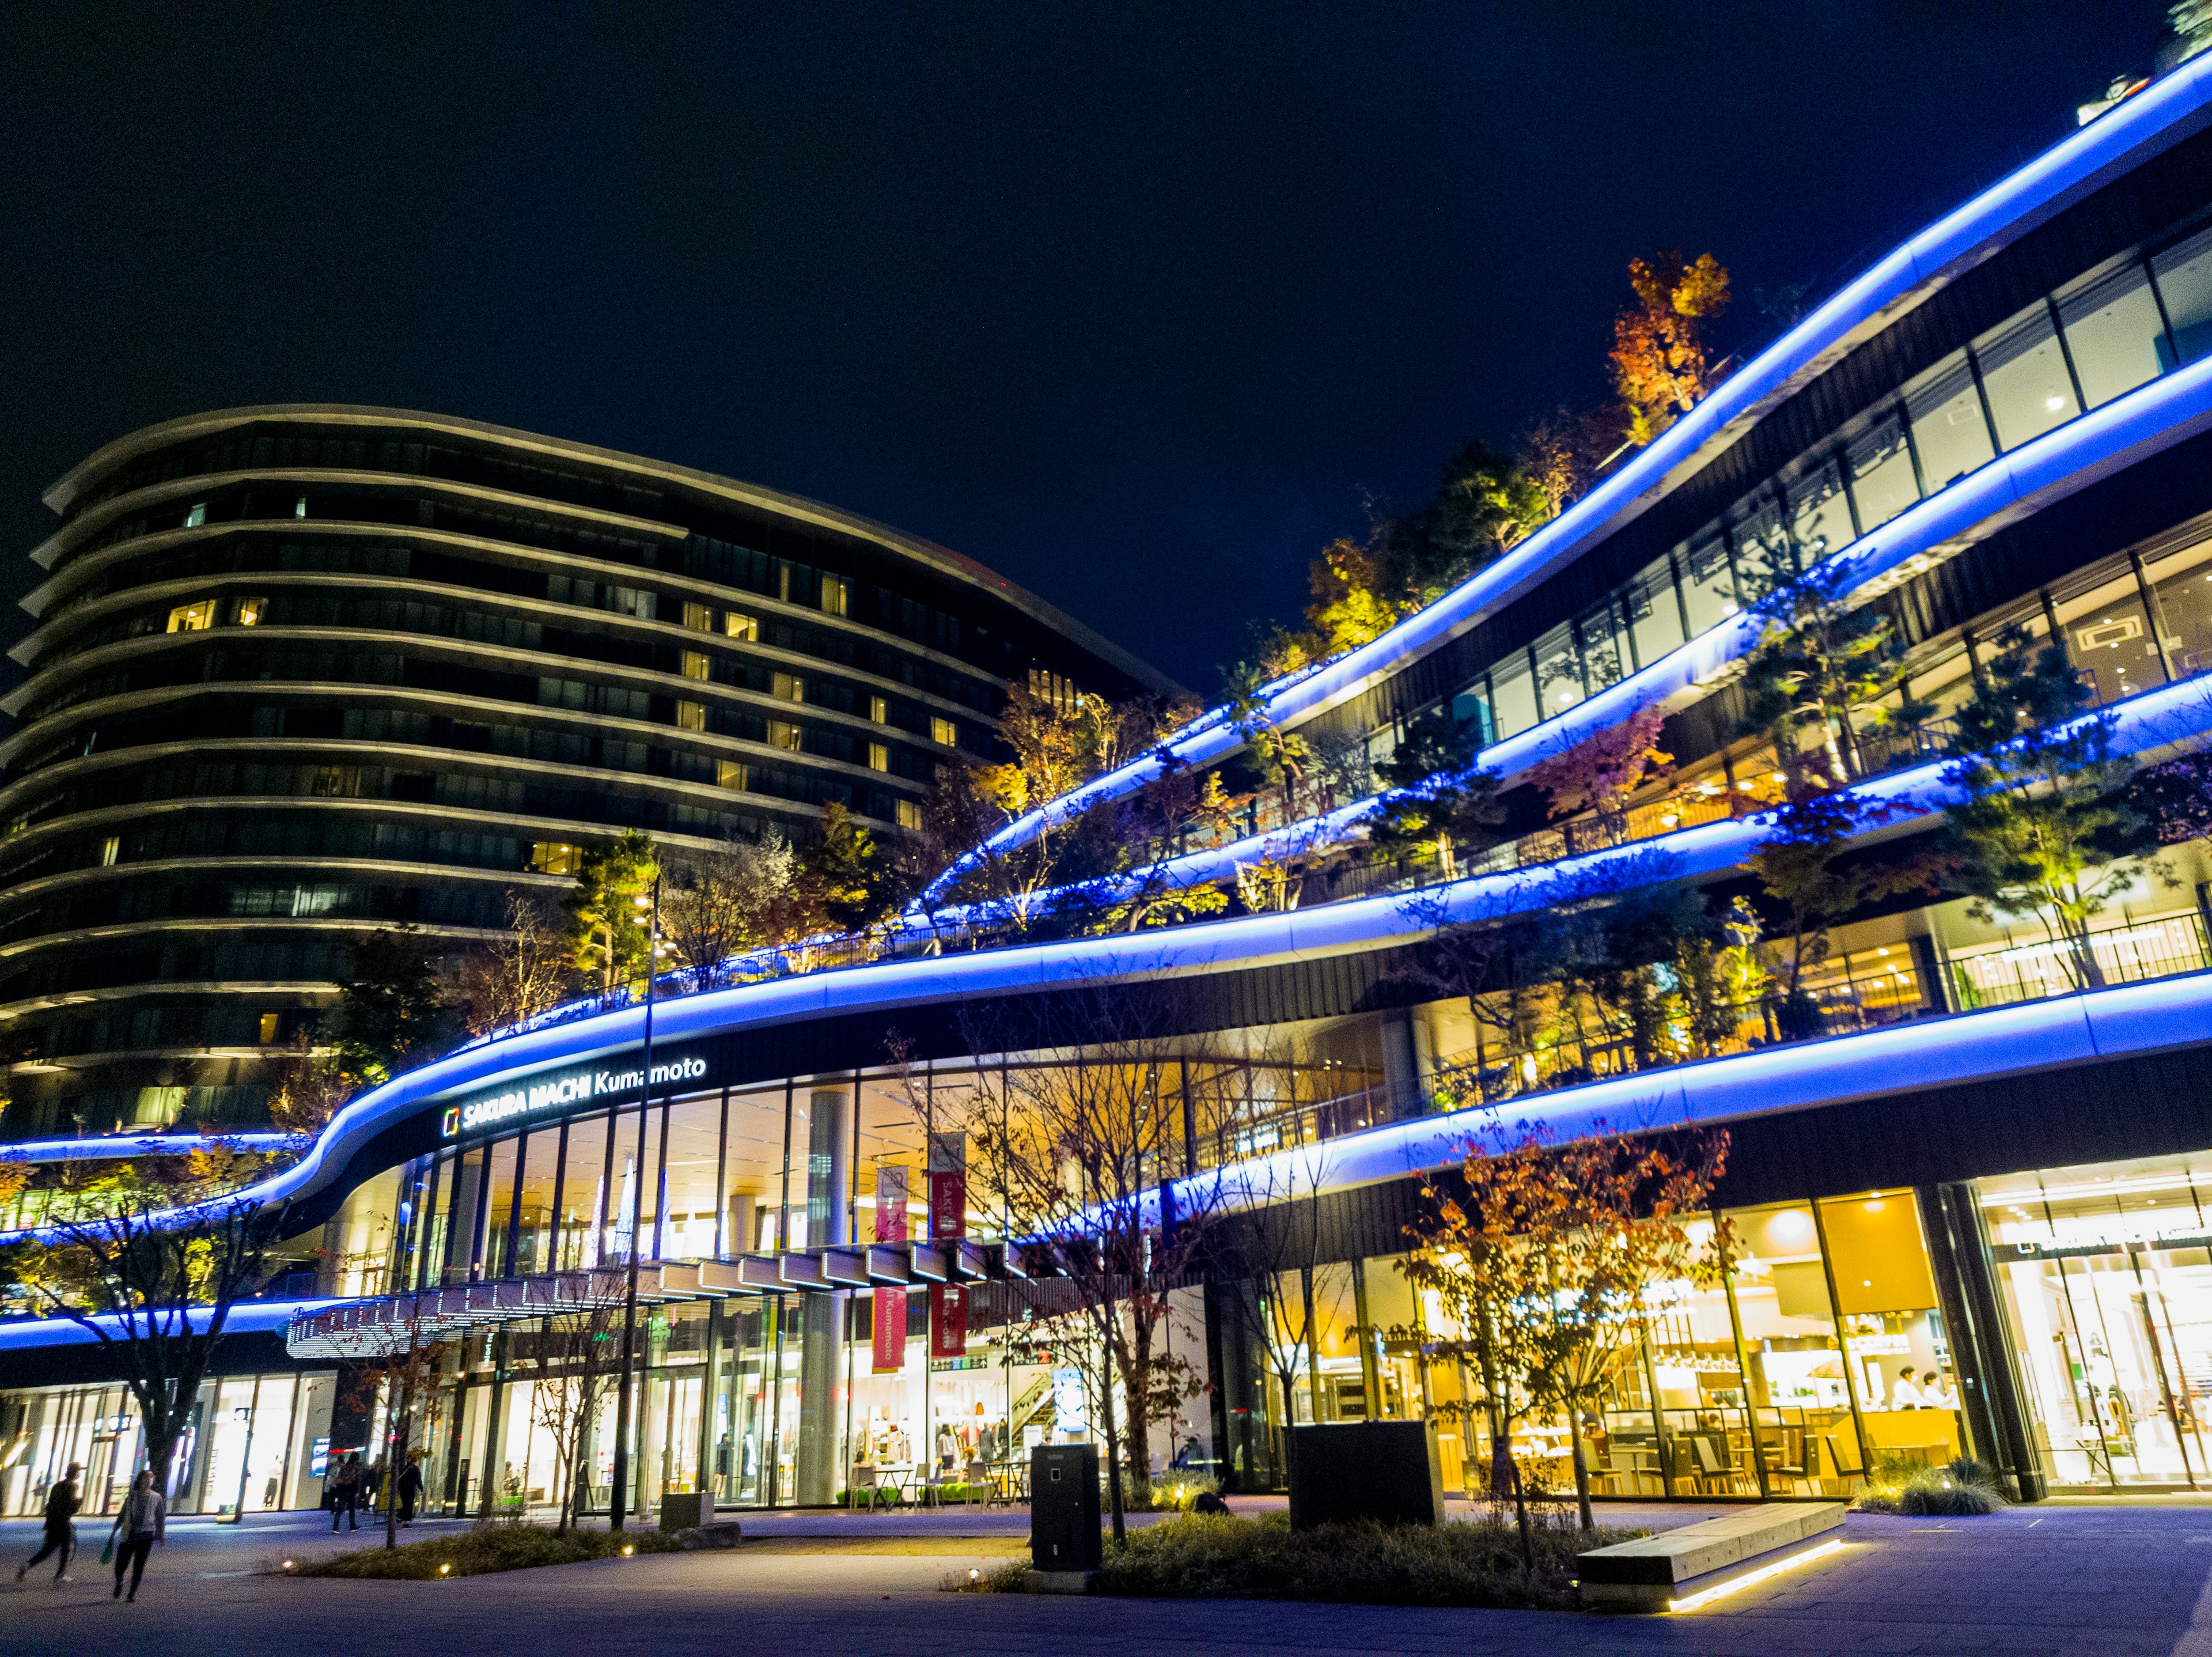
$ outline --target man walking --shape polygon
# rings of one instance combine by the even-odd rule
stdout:
[[[394,1491],[398,1502],[398,1517],[400,1526],[411,1526],[423,1487],[424,1480],[420,1464],[420,1451],[410,1452],[395,1482]]]
[[[54,1581],[69,1582],[68,1567],[76,1549],[73,1520],[82,1503],[77,1483],[82,1464],[70,1463],[64,1478],[51,1488],[43,1510],[44,1532],[41,1547],[18,1570],[17,1581],[50,1555],[60,1554]]]
[[[332,1491],[332,1534],[338,1532],[340,1518],[346,1519],[353,1531],[358,1531],[357,1512],[362,1471],[358,1454],[348,1456],[339,1468]]]
[[[151,1469],[140,1470],[111,1530],[111,1539],[117,1546],[114,1561],[115,1580],[112,1598],[124,1596],[126,1569],[130,1575],[128,1599],[134,1602],[151,1549],[156,1542],[166,1542],[166,1499],[155,1487]]]

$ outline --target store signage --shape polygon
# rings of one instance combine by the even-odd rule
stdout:
[[[623,1070],[585,1069],[531,1083],[488,1097],[446,1108],[441,1136],[448,1139],[496,1125],[514,1118],[613,1095],[635,1092],[647,1083],[643,1069],[635,1068]],[[704,1057],[695,1056],[653,1065],[650,1080],[653,1087],[702,1080],[708,1068]]]
[[[930,1234],[933,1241],[964,1238],[966,1210],[966,1136],[963,1132],[932,1133],[928,1140]],[[933,1285],[929,1291],[929,1356],[933,1360],[963,1358],[967,1350],[967,1324],[964,1290],[957,1285]]]
[[[878,1374],[901,1373],[905,1364],[908,1316],[908,1294],[904,1288],[876,1288],[872,1310],[872,1369]],[[905,1242],[908,1235],[908,1169],[902,1165],[879,1164],[877,1170],[874,1224],[875,1240],[884,1243]]]

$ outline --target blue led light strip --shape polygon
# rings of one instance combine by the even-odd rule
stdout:
[[[1831,297],[1593,491],[1453,592],[1358,649],[1273,686],[1260,700],[1260,716],[1278,725],[1308,718],[1357,692],[1374,673],[1474,626],[1585,548],[1613,515],[1664,490],[1673,472],[1737,421],[1754,417],[1780,397],[1798,375],[1818,369],[1892,318],[1917,287],[1946,277],[2007,230],[2018,235],[2135,161],[2140,147],[2178,141],[2204,124],[2212,99],[2212,53],[2179,66],[2098,121],[2079,131],[1908,241]],[[922,904],[940,895],[986,856],[1023,844],[1049,825],[1132,792],[1158,776],[1158,763],[1148,755],[1025,814],[951,866],[924,891]],[[1185,765],[1209,765],[1244,746],[1226,708],[1214,708],[1165,745]]]

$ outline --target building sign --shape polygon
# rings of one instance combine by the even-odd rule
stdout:
[[[963,1132],[931,1133],[928,1151],[930,1240],[940,1241],[964,1237],[966,1203],[966,1136]],[[965,1356],[967,1336],[964,1289],[955,1284],[933,1285],[929,1291],[929,1355],[932,1359],[957,1359]]]
[[[507,1091],[446,1108],[441,1136],[449,1139],[491,1128],[515,1118],[639,1090],[647,1081],[641,1067],[624,1069],[585,1069],[528,1083]],[[650,1082],[654,1087],[704,1079],[708,1069],[704,1057],[693,1056],[653,1065]]]
[[[905,1363],[908,1295],[904,1288],[881,1288],[874,1290],[872,1314],[872,1366],[875,1374],[900,1374]],[[878,1243],[908,1241],[908,1168],[902,1165],[878,1164],[876,1172],[874,1236]]]

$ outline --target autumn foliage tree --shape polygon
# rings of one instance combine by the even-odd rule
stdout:
[[[1648,443],[1675,419],[1695,406],[1711,390],[1715,379],[1704,326],[1726,308],[1729,299],[1729,272],[1707,253],[1688,260],[1678,250],[1630,259],[1627,274],[1637,302],[1616,315],[1611,360],[1616,391],[1630,413],[1629,436],[1636,444]]]
[[[1587,1136],[1559,1143],[1544,1129],[1524,1123],[1510,1130],[1499,1123],[1467,1140],[1456,1167],[1424,1181],[1420,1212],[1407,1229],[1414,1247],[1399,1267],[1417,1290],[1432,1293],[1459,1332],[1443,1338],[1425,1331],[1437,1355],[1463,1359],[1480,1379],[1492,1445],[1493,1496],[1512,1492],[1528,1547],[1526,1499],[1509,1443],[1513,1422],[1539,1410],[1566,1415],[1582,1526],[1594,1528],[1580,1416],[1598,1408],[1620,1368],[1638,1347],[1650,1294],[1668,1281],[1711,1279],[1719,1269],[1711,1226],[1688,1223],[1705,1215],[1725,1162],[1729,1136],[1720,1129],[1662,1135],[1619,1133],[1600,1124]]]

